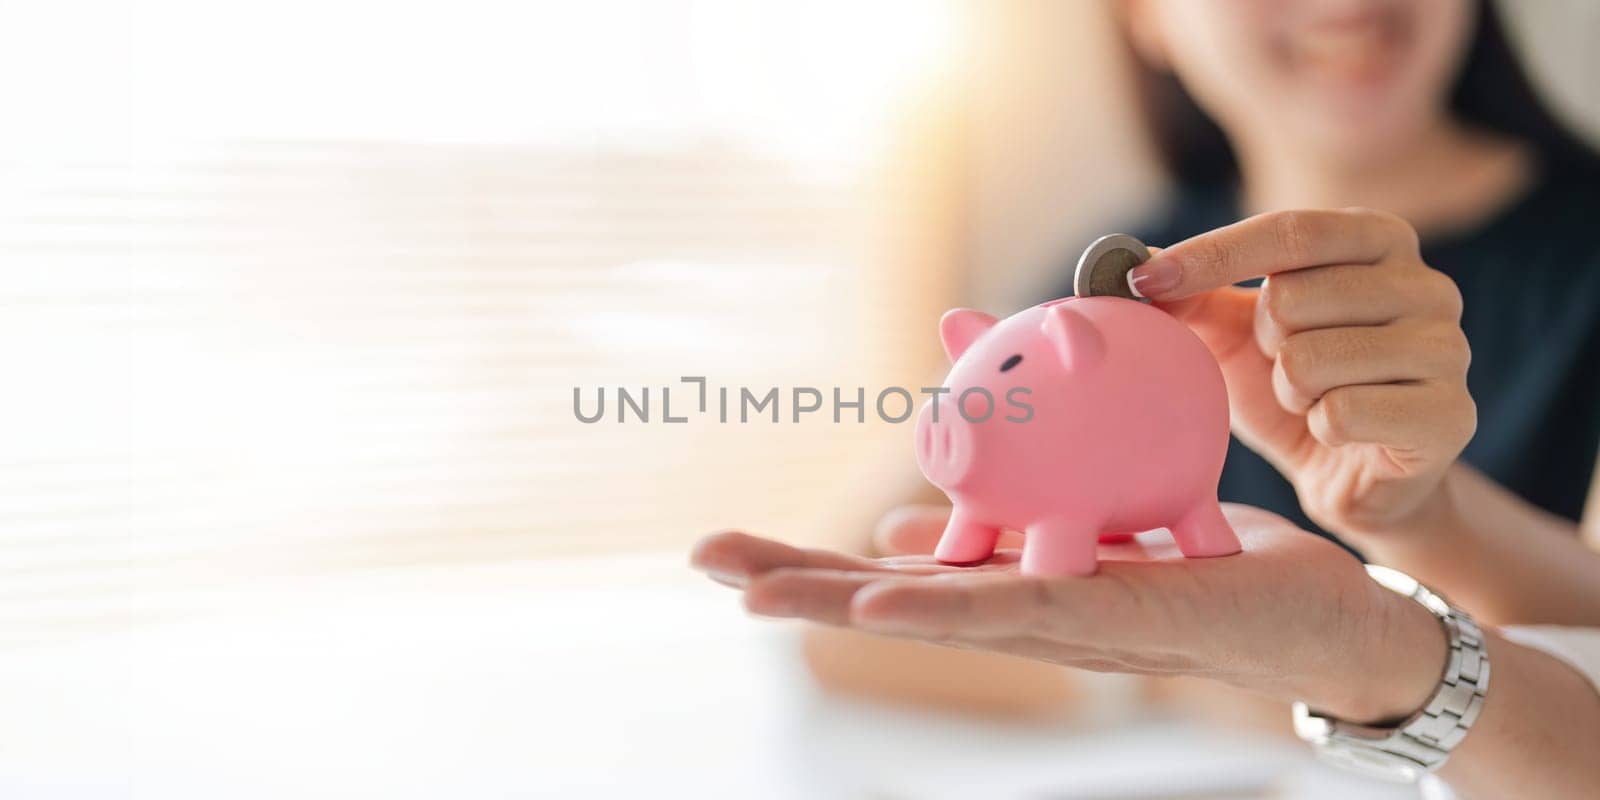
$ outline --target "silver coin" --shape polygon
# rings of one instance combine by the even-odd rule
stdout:
[[[1149,249],[1135,237],[1124,234],[1110,234],[1095,240],[1082,254],[1075,268],[1074,279],[1075,294],[1080,297],[1099,296],[1115,296],[1149,303],[1148,299],[1139,296],[1132,291],[1127,275],[1134,268],[1149,259]]]

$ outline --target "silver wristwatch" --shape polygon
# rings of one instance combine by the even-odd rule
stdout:
[[[1293,717],[1296,734],[1311,744],[1321,759],[1358,772],[1392,780],[1414,781],[1442,766],[1480,714],[1491,673],[1480,629],[1468,615],[1450,606],[1445,599],[1402,572],[1368,564],[1367,571],[1376,582],[1421,604],[1439,619],[1449,639],[1450,654],[1441,682],[1423,709],[1391,728],[1357,725],[1321,715],[1301,703],[1294,703]]]

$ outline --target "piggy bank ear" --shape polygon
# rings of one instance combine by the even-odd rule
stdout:
[[[983,312],[964,308],[947,311],[940,320],[940,334],[945,351],[952,362],[957,361],[976,339],[996,324],[996,318]]]
[[[1049,340],[1066,368],[1075,371],[1091,369],[1101,363],[1105,355],[1106,343],[1102,333],[1086,316],[1070,308],[1070,302],[1048,307],[1042,327],[1045,337]]]

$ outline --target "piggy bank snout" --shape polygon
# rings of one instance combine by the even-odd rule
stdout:
[[[916,426],[916,451],[918,463],[925,477],[937,486],[947,489],[956,487],[972,473],[975,460],[975,439],[971,426],[949,402],[940,405],[936,422],[931,401],[921,409]]]

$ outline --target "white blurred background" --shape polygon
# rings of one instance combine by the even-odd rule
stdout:
[[[1072,732],[930,726],[816,698],[785,633],[757,633],[732,604],[679,569],[685,546],[706,529],[738,525],[803,540],[847,542],[863,532],[819,529],[817,521],[905,431],[883,424],[577,423],[572,387],[661,387],[693,374],[725,386],[922,386],[939,361],[932,323],[959,302],[1003,312],[1057,285],[1084,241],[1134,218],[1162,189],[1135,125],[1105,4],[962,0],[785,3],[706,0],[439,3],[0,0],[0,567],[0,797],[523,796],[667,786],[714,796],[961,796],[964,736],[1006,751],[1018,780],[987,787],[997,795],[1163,796],[1192,763],[1136,795],[1110,794],[1128,770]],[[1555,104],[1592,132],[1600,130],[1600,7],[1508,3],[1512,26]],[[1220,770],[1206,797],[1282,790],[1300,755],[1289,751]],[[1046,755],[1074,752],[1071,770]]]

